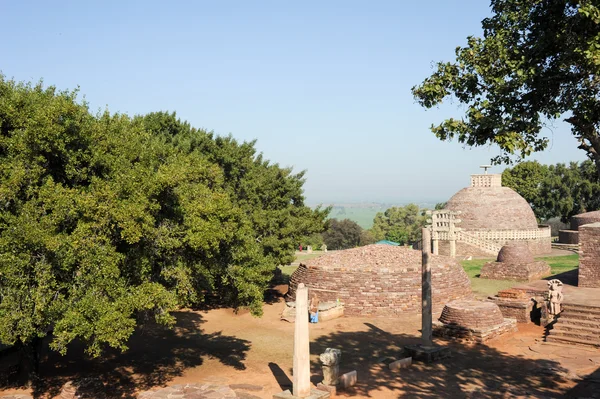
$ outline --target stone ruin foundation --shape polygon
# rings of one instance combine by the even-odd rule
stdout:
[[[422,259],[421,252],[410,248],[375,244],[362,247],[327,253],[318,258],[312,259],[301,265],[291,276],[288,300],[294,298],[296,289],[299,283],[304,283],[309,290],[316,289],[323,302],[340,300],[344,307],[344,314],[352,316],[369,316],[398,317],[408,313],[416,314],[421,312],[421,263]],[[445,303],[459,299],[472,298],[471,285],[467,275],[459,263],[451,257],[431,255],[432,299],[434,313],[439,314]]]
[[[530,323],[532,320],[532,314],[536,303],[526,291],[514,289],[500,290],[495,297],[487,298],[498,306],[504,318],[512,318],[517,320],[517,323]]]
[[[538,280],[552,273],[550,267],[546,262],[540,261],[535,261],[532,254],[527,245],[523,243],[511,243],[502,247],[498,254],[496,262],[489,262],[484,265],[481,270],[480,278],[499,280],[509,280],[529,282]]]
[[[600,211],[594,211],[590,212],[579,214],[572,217],[570,221],[570,230],[559,230],[559,243],[564,244],[568,244],[575,245],[579,244],[580,240],[579,235],[579,230],[581,226],[594,223],[600,222]]]
[[[517,331],[517,319],[505,318],[496,304],[491,302],[486,302],[474,300],[459,300],[448,303],[444,308],[441,316],[438,321],[433,323],[433,335],[439,337],[470,342],[482,343],[508,332],[513,332]]]

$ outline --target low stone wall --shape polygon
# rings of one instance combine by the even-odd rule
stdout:
[[[288,292],[288,299],[293,301],[297,285],[302,282],[308,287],[310,296],[313,288],[322,301],[342,301],[346,315],[359,316],[399,317],[408,313],[421,313],[421,267],[389,268],[375,268],[367,270],[333,267],[326,269],[315,267],[309,268],[301,264],[290,278],[290,288]],[[454,300],[472,297],[470,282],[465,272],[455,260],[442,257],[432,256],[432,301],[434,312],[438,316],[446,303]]]
[[[600,222],[579,226],[580,249],[578,282],[578,286],[583,287],[591,287],[596,288],[600,287]]]
[[[516,319],[518,323],[522,323],[526,324],[531,322],[531,313],[533,309],[534,302],[529,299],[513,299],[493,297],[488,299],[498,306],[504,318]]]
[[[469,328],[457,325],[448,325],[438,321],[433,321],[433,335],[442,338],[470,342],[483,343],[489,340],[500,336],[506,333],[518,331],[517,326],[517,320],[510,318],[505,318],[502,324],[487,328]]]
[[[570,230],[559,230],[559,243],[566,244],[574,244],[574,245],[579,243],[579,233],[578,231]]]
[[[548,264],[542,261],[539,261],[526,264],[495,262],[488,262],[482,267],[481,271],[480,278],[498,280],[508,280],[529,282],[538,280],[551,274],[551,270]]]

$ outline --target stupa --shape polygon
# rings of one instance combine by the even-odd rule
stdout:
[[[327,253],[300,265],[291,277],[288,296],[292,301],[299,283],[304,283],[310,290],[314,290],[322,301],[341,301],[345,315],[398,317],[411,313],[415,314],[420,313],[422,307],[421,288],[421,268],[422,256],[421,252],[407,247],[374,244],[367,246]],[[450,257],[432,255],[432,298],[433,310],[439,314],[446,303],[454,300],[472,298],[472,293],[469,278],[457,260]]]
[[[503,245],[515,242],[525,243],[533,255],[551,253],[551,234],[549,226],[538,226],[536,218],[530,206],[524,198],[510,188],[502,186],[502,174],[472,174],[470,187],[464,188],[450,198],[444,209],[458,214],[460,231],[456,232],[456,256],[496,256]],[[450,255],[450,239],[441,234],[437,237],[438,241],[439,255]]]

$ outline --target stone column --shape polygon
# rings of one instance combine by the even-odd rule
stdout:
[[[439,233],[435,232],[434,232],[432,236],[432,252],[434,255],[438,255],[439,253]]]
[[[451,257],[455,257],[456,255],[456,239],[450,239],[449,243],[450,245],[450,255]]]
[[[430,230],[427,228],[422,228],[422,310],[422,345],[426,347],[432,346],[432,314],[431,291],[431,267],[430,263],[431,241]]]
[[[308,296],[308,290],[303,283],[299,283],[297,288],[296,295],[296,313],[294,343],[293,370],[293,395],[300,398],[308,397],[311,393],[310,372],[310,365],[309,358],[310,354],[309,343]]]

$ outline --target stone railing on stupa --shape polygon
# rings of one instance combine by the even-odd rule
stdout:
[[[456,238],[458,242],[464,242],[490,254],[496,255],[504,243],[512,241],[534,241],[547,239],[551,240],[551,232],[549,226],[540,226],[539,228],[518,230],[514,229],[498,230],[474,230],[460,231],[456,232]],[[439,232],[439,240],[444,241],[449,240],[449,235],[445,232]]]

